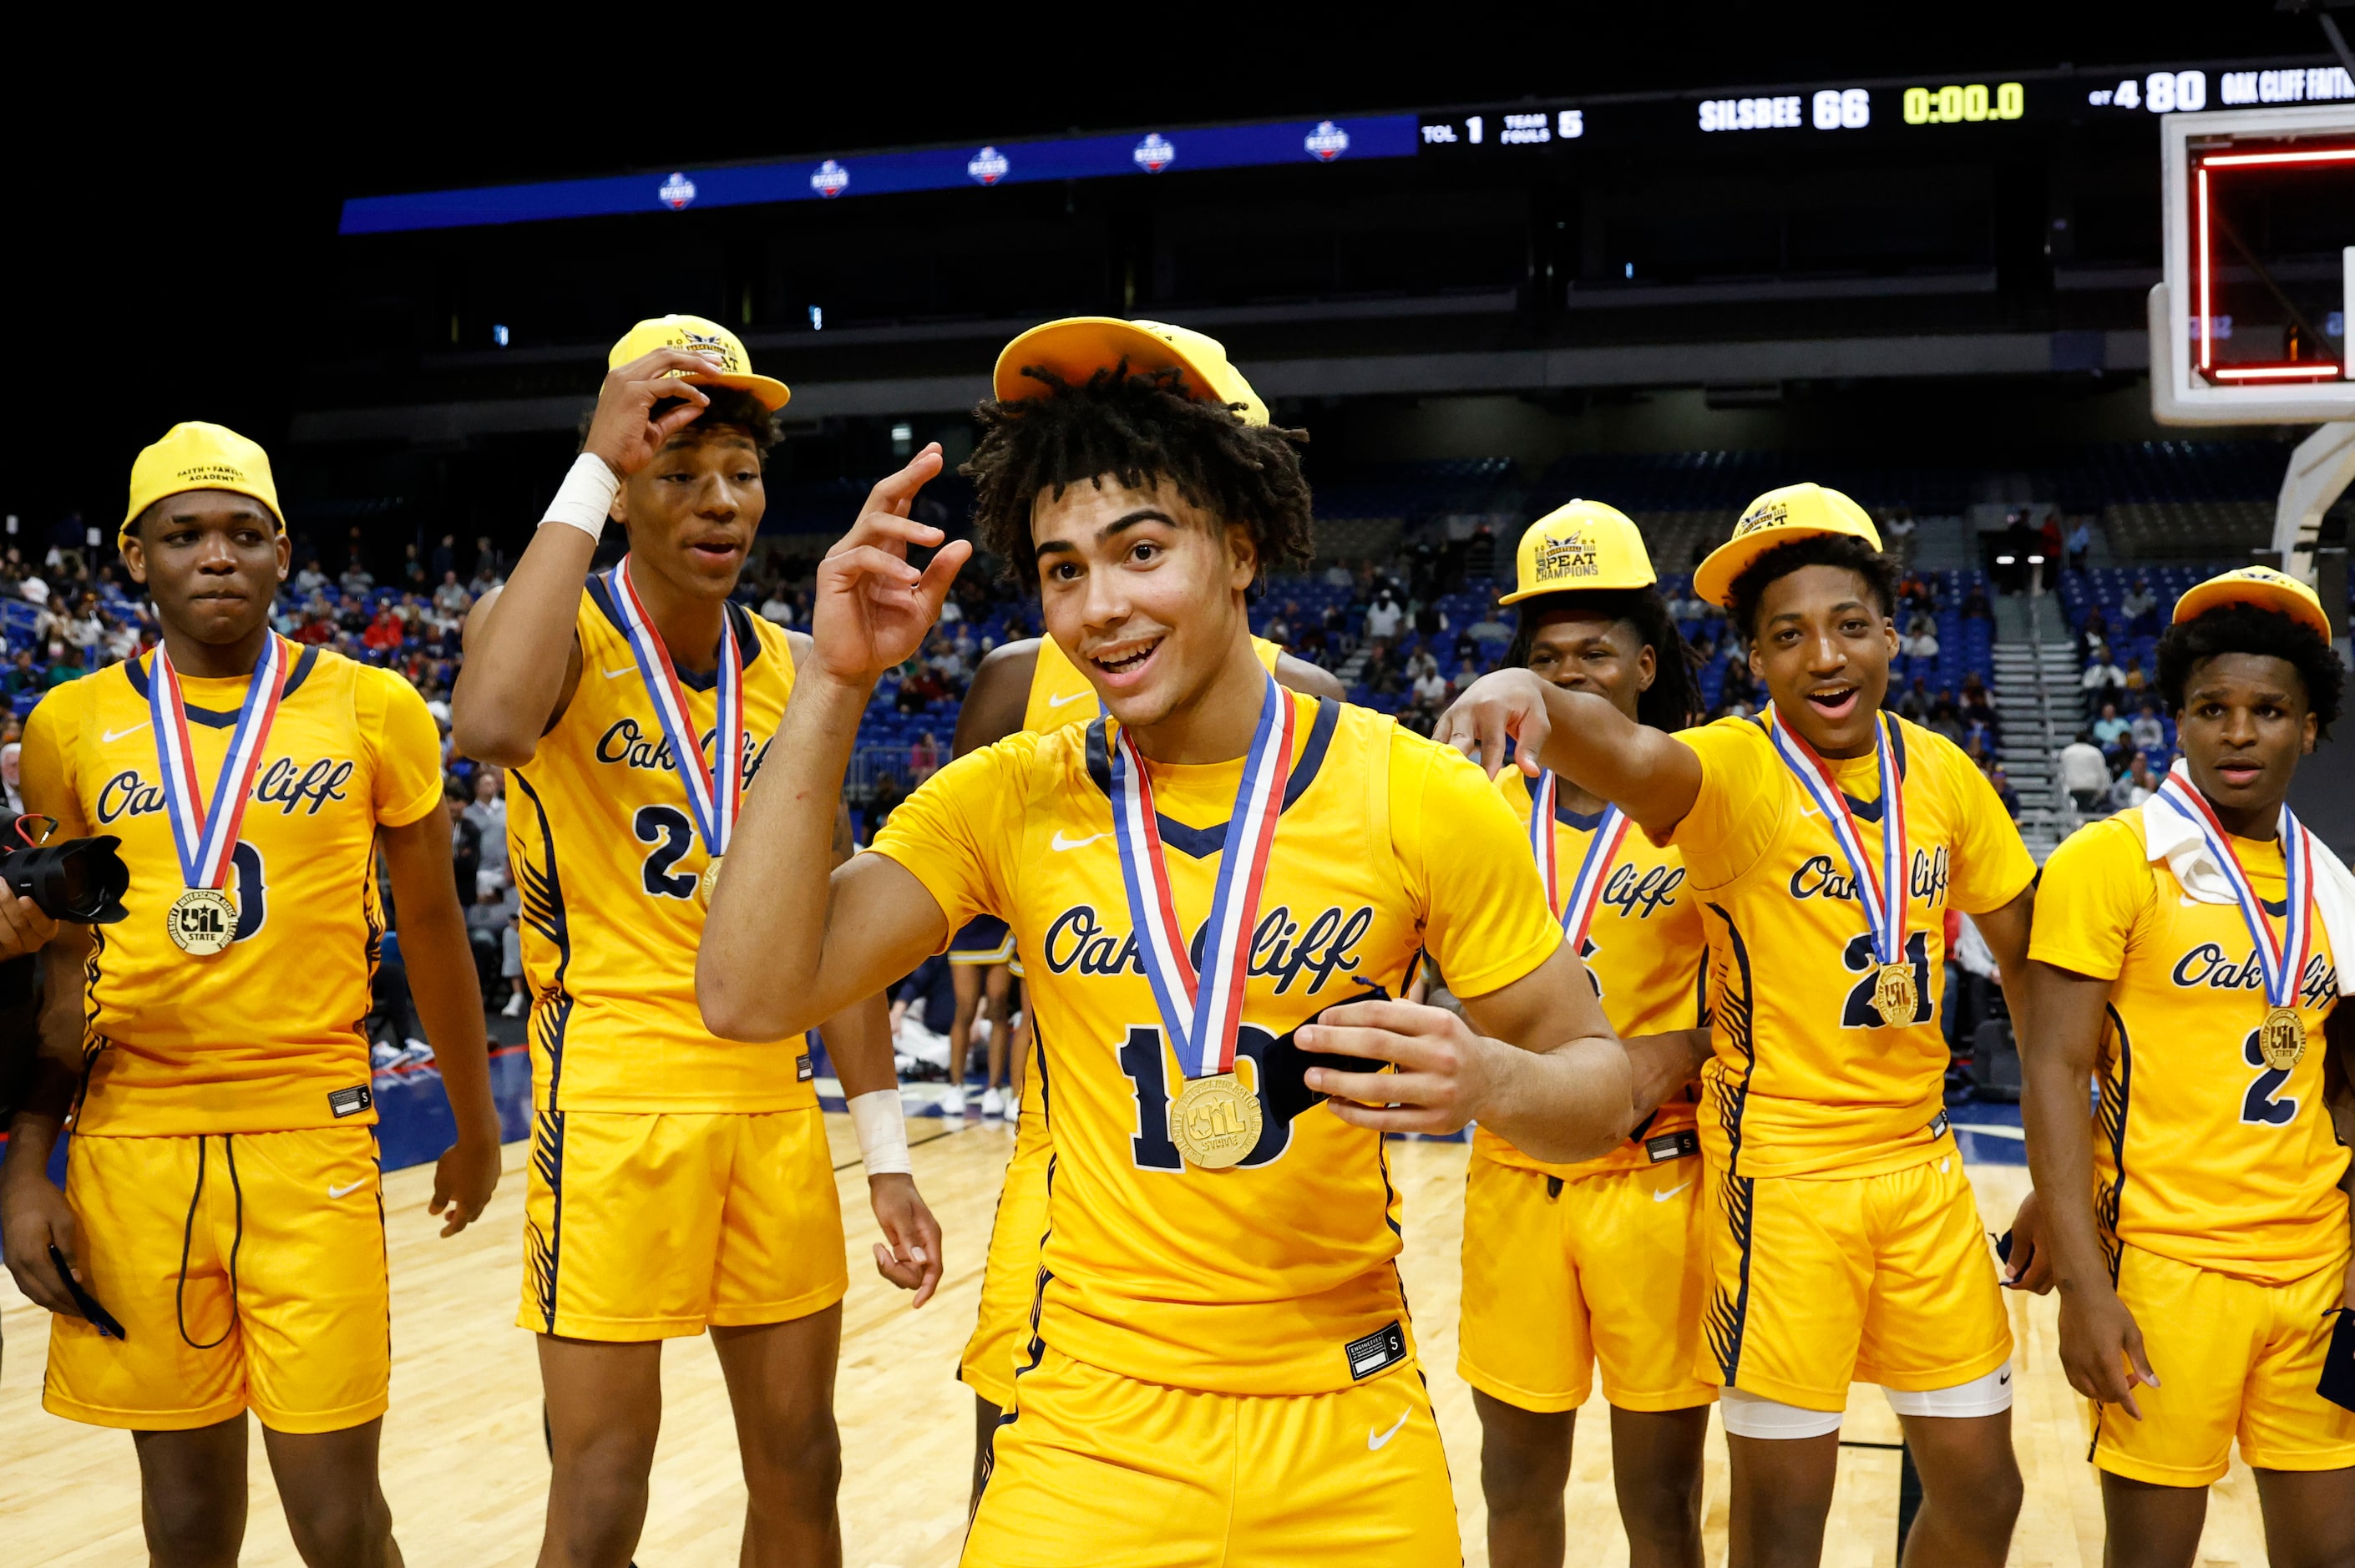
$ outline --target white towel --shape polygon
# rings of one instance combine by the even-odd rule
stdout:
[[[2202,903],[2231,905],[2238,901],[2231,883],[2211,854],[2198,825],[2156,794],[2142,806],[2147,857],[2152,863],[2165,862],[2188,897]],[[2331,948],[2342,996],[2355,995],[2355,874],[2318,839],[2307,833],[2313,851],[2313,891],[2316,906]],[[2169,771],[2190,785],[2187,767],[2179,758]]]

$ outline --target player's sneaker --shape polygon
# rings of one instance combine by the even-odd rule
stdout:
[[[965,1097],[962,1085],[951,1084],[944,1090],[936,1103],[943,1118],[962,1120],[965,1112]]]
[[[526,993],[518,991],[511,994],[508,1001],[503,1011],[503,1016],[512,1019],[523,1016],[526,1011],[527,999]]]
[[[997,1087],[990,1087],[986,1090],[981,1101],[980,1113],[984,1119],[995,1119],[1003,1118],[1006,1113],[1005,1096]]]

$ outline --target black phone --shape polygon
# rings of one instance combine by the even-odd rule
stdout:
[[[91,1296],[74,1277],[60,1248],[53,1241],[48,1247],[48,1255],[80,1313],[96,1327],[101,1336],[127,1340],[127,1334],[122,1324]]]

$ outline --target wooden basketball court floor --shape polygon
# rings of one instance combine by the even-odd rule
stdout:
[[[400,1170],[386,1178],[395,1356],[382,1469],[404,1553],[414,1568],[529,1564],[538,1547],[547,1477],[533,1336],[515,1327],[525,1145],[508,1145],[501,1191],[483,1222],[449,1242],[425,1214],[431,1168]],[[939,1124],[911,1119],[916,1176],[943,1226],[948,1269],[938,1297],[920,1313],[872,1273],[873,1228],[847,1118],[830,1115],[851,1259],[837,1397],[845,1459],[841,1508],[847,1568],[937,1568],[955,1562],[963,1531],[973,1418],[971,1396],[953,1373],[974,1319],[983,1257],[1011,1129],[996,1123],[932,1133]],[[55,1419],[38,1407],[48,1322],[0,1271],[0,1556],[12,1565],[115,1565],[144,1561],[135,1464],[129,1436]],[[1453,1469],[1467,1563],[1486,1564],[1476,1416],[1454,1364],[1465,1144],[1409,1142],[1391,1150],[1405,1204],[1403,1272]],[[706,1338],[671,1341],[666,1352],[664,1424],[639,1562],[646,1568],[695,1568],[735,1563],[744,1499],[721,1378]],[[2028,1491],[2011,1560],[2016,1564],[2098,1565],[2102,1526],[2080,1405],[2058,1370],[2053,1300],[2009,1297],[2019,1351],[2015,1436]],[[1824,1562],[1858,1567],[1894,1563],[1898,1457],[1891,1447],[1845,1448]],[[1625,1563],[1609,1477],[1608,1426],[1599,1394],[1581,1416],[1568,1505],[1573,1564]],[[2238,1460],[2212,1499],[2200,1563],[2255,1566],[2264,1561],[2254,1486]],[[297,1565],[255,1428],[247,1564]],[[1988,1225],[2003,1229],[2027,1181],[2020,1166],[1978,1165],[1972,1171]],[[1854,1444],[1895,1444],[1898,1427],[1877,1388],[1859,1387],[1843,1436]],[[1713,1425],[1705,1492],[1710,1562],[1722,1562],[1726,1507],[1723,1440]]]

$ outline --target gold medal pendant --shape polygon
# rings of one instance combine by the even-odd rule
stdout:
[[[2268,1066],[2276,1071],[2288,1072],[2301,1062],[2307,1051],[2307,1037],[2302,1017],[2295,1008],[2276,1007],[2269,1010],[2258,1033],[2259,1049]]]
[[[720,856],[714,856],[709,861],[698,882],[698,899],[701,906],[708,910],[711,903],[719,875],[722,860]]]
[[[1910,964],[1891,963],[1881,966],[1875,981],[1873,1004],[1886,1026],[1894,1028],[1910,1026],[1914,1022],[1918,1008],[1919,993]]]
[[[184,952],[197,958],[211,957],[223,951],[234,941],[238,909],[228,892],[212,888],[190,888],[183,892],[167,909],[165,926],[170,938]]]
[[[1243,1089],[1232,1073],[1188,1080],[1170,1110],[1171,1139],[1188,1161],[1205,1170],[1221,1170],[1234,1166],[1249,1155],[1259,1140],[1264,1117],[1257,1096]]]

